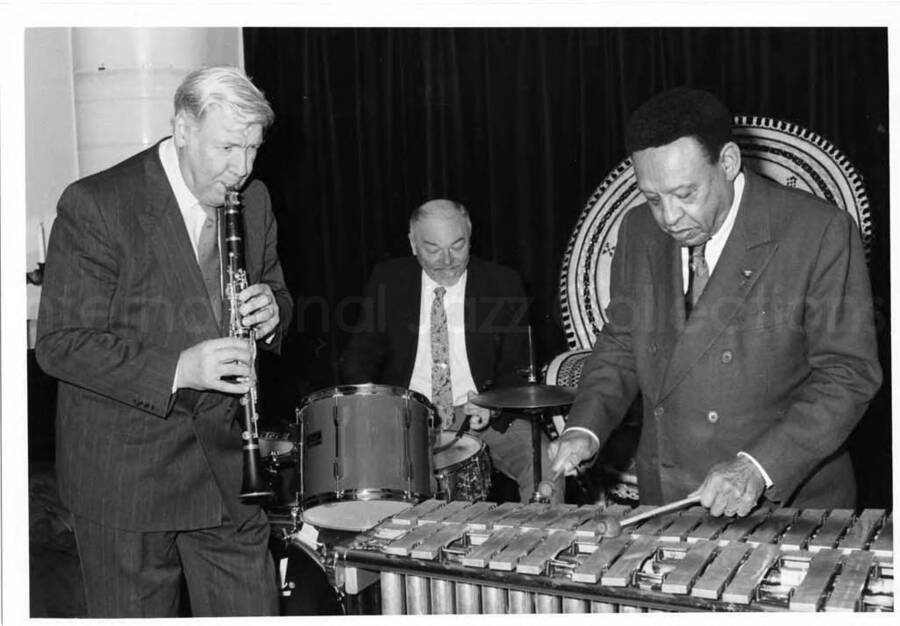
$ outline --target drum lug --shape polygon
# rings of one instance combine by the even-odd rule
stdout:
[[[342,450],[342,431],[343,421],[340,415],[339,407],[335,396],[332,412],[332,417],[335,428],[335,457],[333,465],[333,469],[335,481],[335,492],[340,493],[341,489],[340,482],[343,477]]]
[[[411,494],[413,490],[413,474],[412,461],[410,455],[410,438],[411,410],[409,404],[409,396],[406,396],[403,411],[403,458],[402,462],[405,470],[407,485],[406,493]]]
[[[304,485],[305,477],[304,473],[305,451],[306,442],[305,439],[305,427],[301,409],[297,408],[295,411],[296,428],[298,440],[296,444],[297,448],[297,477],[298,481],[296,486],[297,490],[296,502],[298,506],[302,504],[305,496]]]

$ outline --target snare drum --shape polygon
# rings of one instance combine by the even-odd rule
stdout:
[[[274,432],[261,432],[258,439],[261,461],[264,472],[264,479],[274,495],[265,508],[272,511],[285,512],[297,505],[297,496],[299,489],[299,475],[297,469],[297,449],[289,434]]]
[[[444,430],[438,433],[434,448],[433,456],[437,486],[437,498],[451,500],[479,501],[486,499],[491,486],[491,464],[485,443],[471,434],[463,434],[454,443],[455,431]]]
[[[430,402],[418,393],[402,388],[371,384],[342,386],[318,391],[307,397],[298,412],[300,436],[301,478],[300,507],[304,521],[317,527],[341,530],[364,531],[376,525],[379,521],[402,511],[432,494],[431,429],[434,411]]]

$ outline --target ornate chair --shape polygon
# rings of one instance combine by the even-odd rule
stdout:
[[[628,211],[642,202],[630,159],[626,159],[612,170],[588,200],[575,226],[564,255],[560,276],[559,293],[563,323],[569,350],[553,359],[546,368],[545,381],[549,384],[578,386],[583,364],[598,332],[606,321],[605,310],[609,300],[609,273],[621,220]],[[744,166],[774,181],[809,192],[830,202],[850,213],[860,229],[867,255],[871,236],[869,205],[861,176],[837,148],[824,138],[800,126],[765,117],[737,116],[734,120],[734,138],[740,147]],[[601,490],[596,497],[633,503],[639,495],[636,480],[631,470],[633,465],[632,455],[639,431],[640,411],[638,406],[632,408],[619,431],[615,433],[600,456],[601,461],[592,473]],[[559,432],[564,425],[564,417],[556,416],[553,420]]]

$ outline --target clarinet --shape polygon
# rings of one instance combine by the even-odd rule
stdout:
[[[240,304],[238,294],[248,286],[248,281],[244,261],[243,235],[244,231],[239,195],[236,190],[228,189],[225,194],[224,215],[225,245],[225,298],[229,327],[229,336],[249,340],[251,355],[250,365],[251,373],[250,389],[239,399],[242,406],[242,437],[243,471],[240,497],[249,499],[269,496],[273,493],[264,481],[260,455],[257,425],[258,419],[258,399],[256,379],[256,336],[255,329],[243,325],[238,309]]]

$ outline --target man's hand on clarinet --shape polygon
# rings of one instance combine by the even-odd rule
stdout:
[[[238,294],[238,298],[241,302],[238,311],[241,316],[242,324],[246,327],[255,328],[257,339],[265,340],[277,327],[280,319],[278,305],[270,286],[264,283],[258,283],[249,286]]]
[[[250,367],[251,353],[248,341],[240,338],[225,337],[203,341],[182,351],[177,364],[175,388],[190,388],[198,390],[213,390],[231,394],[241,395],[248,392],[250,387],[249,377],[254,375]],[[222,377],[236,377],[238,382],[228,382]]]
[[[558,439],[549,443],[548,452],[551,463],[551,469],[554,475],[558,476],[565,475],[570,476],[576,474],[578,466],[595,455],[597,451],[597,445],[594,439],[585,432],[577,430],[571,430],[566,432]]]
[[[700,495],[700,503],[707,508],[712,516],[746,516],[754,507],[765,490],[765,480],[752,462],[743,457],[738,457],[731,461],[720,463],[711,468],[701,485],[694,493]]]

